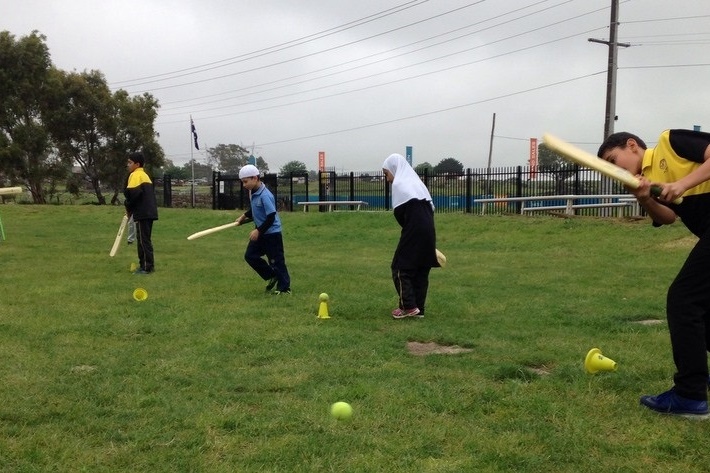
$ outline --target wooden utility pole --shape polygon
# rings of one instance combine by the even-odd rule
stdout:
[[[616,114],[615,110],[616,104],[616,92],[618,47],[630,47],[629,43],[617,43],[618,15],[619,0],[611,0],[610,37],[608,41],[591,38],[587,41],[609,45],[607,78],[606,97],[606,106],[604,132],[604,139],[614,133],[614,122],[616,119]]]
[[[610,36],[608,41],[591,38],[587,41],[608,45],[608,57],[607,81],[606,94],[606,105],[604,131],[604,140],[614,133],[614,123],[616,119],[616,92],[618,47],[630,47],[629,43],[618,43],[617,38],[618,20],[619,0],[611,0]],[[601,193],[606,194],[612,194],[612,179],[602,176],[601,181]],[[610,215],[610,208],[605,208],[601,210],[601,216],[606,216]]]
[[[494,112],[492,122],[492,127],[490,139],[489,150],[488,162],[487,167],[487,188],[486,193],[490,195],[491,193],[491,174],[492,156],[493,142],[495,127],[495,123],[496,115]]]

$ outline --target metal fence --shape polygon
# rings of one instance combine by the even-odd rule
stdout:
[[[423,173],[420,177],[431,193],[437,212],[481,213],[484,204],[488,206],[487,213],[519,213],[523,204],[519,201],[500,202],[493,209],[480,200],[548,196],[594,196],[579,201],[574,204],[592,204],[611,201],[598,196],[605,194],[621,194],[625,192],[622,185],[605,180],[595,171],[579,167],[542,173],[532,173],[528,166],[473,169],[451,173]],[[337,201],[362,201],[368,204],[363,208],[369,211],[390,210],[391,206],[390,194],[391,188],[381,170],[374,172],[348,172],[322,171],[317,173],[315,178],[307,173],[293,173],[286,175],[266,174],[262,179],[275,196],[280,211],[292,211],[298,209],[298,202]],[[166,175],[156,191],[162,194],[161,204],[170,207],[197,207],[217,209],[245,209],[248,205],[248,196],[237,175],[214,172],[211,185],[199,186],[192,184],[185,186]],[[585,215],[599,215],[604,213],[604,208],[584,208],[574,213]],[[547,201],[539,200],[541,206],[565,205],[568,199],[562,200],[553,198]]]

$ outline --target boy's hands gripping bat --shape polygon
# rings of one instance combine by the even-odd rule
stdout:
[[[594,169],[602,174],[623,184],[633,189],[637,189],[640,185],[639,179],[630,172],[622,168],[604,160],[575,146],[549,134],[543,134],[543,141],[546,146],[560,155],[567,160],[588,168]],[[659,196],[662,190],[660,186],[652,186],[651,190],[651,194],[655,196]],[[675,204],[680,204],[683,200],[681,196],[672,201]]]

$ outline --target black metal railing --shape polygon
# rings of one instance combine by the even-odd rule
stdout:
[[[602,178],[596,171],[582,168],[569,169],[532,174],[528,167],[517,166],[496,168],[470,169],[459,172],[435,173],[425,172],[419,176],[430,191],[437,212],[478,212],[482,204],[477,200],[538,196],[579,195],[594,195],[602,193]],[[266,174],[262,179],[276,197],[279,211],[293,211],[299,202],[312,201],[362,201],[368,204],[362,208],[368,210],[390,210],[390,187],[381,171],[371,172],[348,172],[322,171],[317,173],[290,173],[286,175]],[[214,172],[211,186],[197,192],[194,206],[217,209],[244,209],[248,204],[248,197],[237,175]],[[191,206],[193,187],[177,185],[168,175],[163,178],[164,206]],[[614,194],[626,192],[620,184],[613,183],[609,191]],[[515,212],[515,205],[499,206],[502,212]]]

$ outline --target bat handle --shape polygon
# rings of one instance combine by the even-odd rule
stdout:
[[[650,187],[650,191],[651,195],[655,197],[660,197],[660,196],[662,192],[662,187],[655,185]],[[682,203],[683,199],[682,197],[679,197],[675,199],[671,202],[677,205]]]

